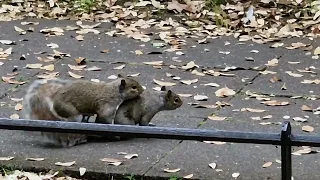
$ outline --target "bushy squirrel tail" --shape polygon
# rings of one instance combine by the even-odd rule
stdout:
[[[29,86],[23,99],[23,110],[24,118],[27,119],[32,119],[34,118],[39,119],[41,115],[37,117],[36,113],[41,114],[45,114],[46,109],[47,110],[51,110],[52,102],[50,98],[48,96],[52,95],[57,89],[68,84],[71,80],[54,79],[48,80],[42,79],[44,80],[36,80]],[[44,86],[46,84],[47,86],[45,91],[40,91],[40,88]],[[52,114],[56,115],[58,114],[54,113]],[[39,111],[43,111],[44,112],[39,112]]]

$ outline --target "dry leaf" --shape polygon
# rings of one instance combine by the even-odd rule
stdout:
[[[293,117],[293,120],[299,122],[306,122],[307,120],[307,119],[299,117]]]
[[[294,73],[291,71],[286,71],[284,72],[293,77],[302,77],[303,75],[302,74]]]
[[[216,121],[222,121],[226,119],[228,117],[221,117],[213,115],[212,116],[208,116],[208,119]]]
[[[14,159],[14,157],[0,157],[0,161],[8,161]]]
[[[226,144],[226,142],[218,141],[203,141],[204,143],[211,144],[221,145]]]
[[[35,64],[28,64],[27,63],[26,68],[33,69],[37,69],[43,66],[41,65],[43,64],[37,63]]]
[[[76,162],[77,161],[72,161],[70,162],[66,162],[64,163],[60,162],[56,162],[55,165],[60,166],[69,167],[75,164]]]
[[[289,105],[289,102],[284,102],[273,100],[269,101],[265,101],[261,103],[269,106],[282,106]]]
[[[292,153],[293,155],[297,155],[308,154],[312,152],[311,148],[304,148],[306,149],[299,150]]]
[[[121,65],[117,67],[116,67],[112,69],[119,70],[120,70],[124,68],[125,67],[125,63],[124,65]]]
[[[149,62],[143,62],[144,64],[149,65],[158,66],[162,66],[163,65],[163,61],[153,61]]]
[[[232,177],[235,178],[239,177],[240,173],[234,173],[233,172]]]
[[[189,179],[193,177],[193,174],[190,174],[183,177],[185,179]]]
[[[320,55],[320,47],[317,47],[314,51],[314,55]]]
[[[10,116],[10,119],[14,119],[15,120],[19,119],[19,115],[18,114],[14,114]]]
[[[260,112],[264,112],[267,110],[260,109],[246,108],[245,109],[246,111],[253,112],[262,113]]]
[[[195,79],[191,80],[180,80],[181,83],[188,85],[190,85],[194,83],[198,82],[198,79]]]
[[[142,55],[144,53],[140,50],[136,50],[135,53],[137,55]]]
[[[43,158],[26,158],[26,160],[31,161],[43,161],[45,159]]]
[[[267,62],[269,63],[266,64],[264,65],[271,66],[277,66],[278,64],[278,59],[275,58],[273,59]]]
[[[80,176],[83,176],[85,174],[86,170],[86,168],[80,167],[79,170]]]
[[[268,167],[272,165],[272,162],[266,162],[265,165],[264,163],[262,167],[264,168]]]
[[[49,71],[54,71],[54,65],[52,64],[45,66],[39,68],[41,69]]]
[[[190,62],[186,64],[186,65],[181,67],[181,69],[187,70],[191,69],[195,67],[199,68],[200,67],[193,62],[195,61],[190,61]]]
[[[180,168],[175,169],[171,169],[167,168],[163,170],[168,173],[173,173],[177,172],[181,170]]]
[[[107,78],[110,79],[112,79],[113,80],[118,78],[119,77],[115,75],[111,75]]]
[[[169,82],[165,82],[154,79],[153,78],[154,83],[160,86],[173,86],[177,84],[175,83]]]
[[[201,85],[215,87],[217,87],[221,86],[215,83],[208,83],[206,84],[201,84]]]
[[[192,97],[194,95],[190,94],[178,94],[179,96],[184,97]]]
[[[131,159],[139,156],[137,155],[139,154],[128,154],[124,157],[127,159]]]
[[[87,66],[85,65],[80,65],[76,66],[68,64],[68,67],[73,70],[77,71],[81,71]]]
[[[206,101],[208,98],[208,96],[204,95],[195,95],[194,98],[195,100],[200,101]]]
[[[104,158],[99,160],[102,160],[100,161],[111,163],[122,162],[122,161],[117,159],[111,158]]]
[[[49,43],[51,44],[47,44],[47,46],[53,48],[54,49],[55,48],[59,48],[59,45],[54,43]]]
[[[19,104],[16,104],[15,109],[17,111],[19,111],[23,109],[23,105],[21,103],[17,103]]]
[[[102,69],[96,66],[94,66],[92,67],[84,69],[87,71],[100,71]]]
[[[218,89],[215,93],[216,96],[219,97],[225,97],[234,95],[237,93],[233,90],[228,88],[229,87],[223,87],[225,88]]]
[[[217,166],[217,164],[213,162],[214,163],[210,163],[209,166],[213,169],[215,169]]]
[[[314,130],[315,129],[311,126],[302,126],[302,130],[306,132],[313,132]]]
[[[86,58],[82,57],[79,57],[75,59],[76,63],[79,65],[80,65],[84,63],[85,63]]]
[[[85,76],[78,75],[71,72],[69,70],[68,73],[71,77],[78,79],[83,78]]]
[[[304,111],[312,111],[314,110],[310,107],[306,105],[302,105],[301,109]]]
[[[82,35],[77,35],[75,38],[79,41],[83,41],[84,40],[84,36]]]

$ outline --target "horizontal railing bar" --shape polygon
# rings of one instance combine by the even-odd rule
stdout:
[[[291,135],[291,140],[290,144],[293,146],[307,146],[320,147],[320,136],[310,135]]]
[[[161,127],[134,126],[126,125],[105,124],[89,123],[68,122],[58,121],[30,120],[21,119],[17,120],[14,120],[6,118],[0,118],[0,129],[18,130],[35,131],[47,132],[78,133],[94,135],[111,136],[117,136],[136,137],[147,138],[170,139],[188,140],[209,141],[219,141],[240,143],[263,144],[267,144],[280,145],[280,134],[272,133],[268,134],[255,132],[246,132],[226,131],[202,129],[173,128]]]

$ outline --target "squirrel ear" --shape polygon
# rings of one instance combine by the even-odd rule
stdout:
[[[162,86],[161,89],[161,91],[166,91],[166,86]]]
[[[166,96],[169,98],[172,94],[172,91],[170,90],[169,89]]]
[[[119,85],[120,90],[124,90],[126,86],[126,82],[123,78],[121,81],[120,87]]]

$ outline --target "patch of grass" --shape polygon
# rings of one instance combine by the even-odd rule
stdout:
[[[89,12],[95,5],[97,0],[75,0],[76,10],[84,12]]]
[[[168,179],[170,180],[179,180],[180,178],[176,176],[173,176]]]
[[[220,4],[224,4],[227,2],[224,0],[205,0],[205,8],[209,10],[214,12],[214,11],[216,7],[222,5]]]
[[[14,164],[10,165],[0,165],[0,174],[9,174],[17,169],[17,166]]]
[[[125,179],[132,180],[136,180],[133,174],[129,175],[131,176],[125,176]]]

